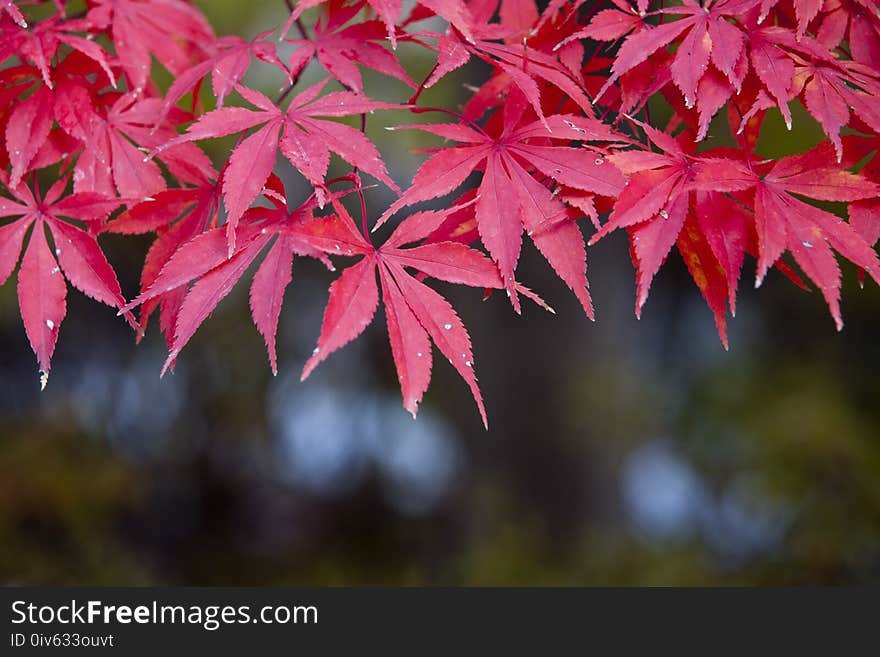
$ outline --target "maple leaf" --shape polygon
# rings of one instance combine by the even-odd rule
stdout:
[[[211,75],[212,88],[218,107],[222,107],[228,94],[240,83],[249,69],[254,58],[272,65],[283,73],[291,81],[291,72],[278,57],[276,44],[269,38],[275,31],[268,31],[260,34],[251,41],[247,41],[236,36],[225,36],[217,39],[213,46],[216,51],[213,55],[187,69],[178,75],[166,93],[163,109],[163,116],[187,93],[197,88],[206,76]]]
[[[601,122],[572,115],[553,115],[545,119],[518,125],[526,106],[524,100],[508,99],[501,133],[494,137],[484,131],[459,124],[426,124],[400,127],[422,130],[463,144],[441,149],[419,168],[411,187],[380,216],[377,227],[403,207],[448,194],[463,184],[472,172],[482,167],[483,173],[475,206],[476,220],[481,240],[498,266],[505,287],[515,308],[519,309],[514,272],[520,254],[523,229],[530,231],[537,246],[560,276],[575,292],[589,317],[594,315],[587,288],[582,237],[576,227],[562,223],[550,231],[538,231],[543,224],[564,212],[564,207],[548,188],[533,177],[538,174],[569,187],[608,196],[616,196],[625,181],[622,174],[599,153],[586,148],[551,145],[553,140],[578,141],[614,141],[619,139]]]
[[[868,75],[850,63],[822,62],[822,64],[809,64],[796,68],[796,74],[800,80],[805,80],[802,96],[807,109],[822,126],[826,134],[834,144],[839,162],[843,155],[840,131],[843,126],[853,123],[849,108],[874,132],[880,132],[880,111],[877,107],[876,99],[880,97],[880,73]]]
[[[478,90],[463,111],[467,118],[475,120],[503,102],[512,88],[526,98],[537,115],[543,119],[544,114],[541,102],[542,92],[541,85],[557,89],[588,115],[592,115],[591,101],[584,92],[579,73],[574,74],[552,51],[557,41],[539,33],[521,43],[496,43],[499,38],[509,38],[518,32],[491,24],[475,23],[472,37],[468,38],[459,33],[444,35],[428,35],[437,38],[438,60],[432,72],[424,83],[423,88],[430,88],[446,75],[466,64],[474,57],[483,60],[497,69],[497,74]]]
[[[0,128],[5,136],[0,147],[0,161],[5,166],[12,163],[13,169],[10,173],[10,184],[15,186],[28,171],[58,163],[80,147],[60,129],[55,127],[54,109],[57,97],[36,68],[26,64],[8,67],[2,71],[2,92],[0,96]],[[89,78],[93,78],[92,87],[108,87],[110,80],[98,64],[78,51],[73,51],[52,71],[54,80],[61,85]]]
[[[126,211],[105,227],[105,231],[123,234],[139,234],[156,231],[158,236],[147,256],[142,277],[141,294],[120,310],[126,312],[141,306],[142,332],[149,316],[159,306],[161,310],[160,325],[169,347],[170,355],[163,371],[172,366],[177,356],[201,324],[232,288],[249,264],[259,255],[261,249],[274,241],[255,277],[251,292],[251,306],[255,324],[265,339],[273,372],[277,374],[275,336],[284,290],[292,279],[284,267],[294,254],[313,257],[332,269],[332,264],[324,254],[293,236],[283,234],[286,225],[310,218],[317,204],[313,195],[297,209],[288,210],[283,183],[273,173],[261,193],[272,203],[272,208],[258,207],[245,212],[241,233],[234,252],[229,255],[224,228],[215,227],[220,193],[217,183],[208,181],[196,188],[169,190]],[[187,286],[194,279],[196,283],[191,289]],[[231,279],[222,278],[228,273],[233,274]],[[216,269],[219,273],[209,276]]]
[[[767,184],[778,185],[777,176],[796,186],[789,191],[821,200],[851,200],[871,197],[876,190],[868,181],[831,167],[823,158],[827,158],[827,149],[820,149],[793,162],[801,163],[761,177],[760,166],[707,153],[698,157],[687,154],[675,138],[634,120],[663,152],[623,151],[610,157],[630,177],[607,222],[590,240],[591,245],[617,228],[628,228],[637,274],[636,315],[640,315],[653,279],[673,246],[677,246],[691,275],[713,312],[722,342],[727,346],[725,313],[728,306],[735,313],[736,289],[745,252],[751,252],[759,258],[758,284],[771,266],[776,265],[799,285],[799,279],[777,258],[787,244],[804,272],[824,290],[835,319],[839,321],[837,302],[839,280],[807,259],[803,250],[815,246],[807,239],[793,245],[783,239],[783,248],[767,251],[768,240],[761,235],[762,227],[774,234],[803,234],[814,212],[823,212],[790,196],[780,200],[780,187],[774,187],[773,208],[797,203],[800,219],[765,216],[764,189]],[[824,231],[832,231],[836,249],[872,273],[874,253],[860,243],[851,227],[828,213],[821,214]],[[754,218],[731,196],[741,198],[756,208]],[[798,167],[817,166],[815,178],[804,177]]]
[[[167,190],[129,208],[116,219],[103,226],[102,231],[125,235],[137,235],[155,232],[157,237],[147,253],[141,276],[141,292],[155,289],[154,284],[170,259],[186,244],[209,228],[216,224],[220,193],[218,184],[210,180],[206,180],[197,187]],[[138,340],[142,339],[151,315],[156,309],[160,308],[160,326],[170,347],[173,340],[173,330],[186,292],[178,287],[173,287],[144,300],[140,308],[140,323],[138,333]]]
[[[22,178],[30,169],[30,165],[49,136],[54,120],[53,108],[54,104],[53,94],[48,87],[39,87],[25,100],[17,104],[11,112],[7,121],[5,130],[6,146],[11,166],[9,186],[14,188],[18,186]]]
[[[182,0],[95,0],[88,12],[86,19],[95,29],[109,29],[117,56],[134,90],[142,90],[146,86],[151,70],[151,55],[173,74],[177,75],[185,71],[195,59],[201,59],[204,51],[214,39],[212,30],[200,12],[193,6]]]
[[[673,59],[671,67],[672,78],[682,93],[689,108],[696,103],[697,86],[711,60],[736,89],[741,88],[742,80],[736,69],[746,43],[746,37],[742,30],[729,21],[757,5],[758,0],[721,0],[702,5],[694,0],[684,0],[682,6],[664,9],[661,13],[683,17],[656,26],[644,25],[628,36],[621,46],[611,70],[611,75],[598,94],[597,99],[622,75],[648,59],[651,55],[682,37],[681,43]]]
[[[320,96],[327,79],[295,95],[285,113],[261,93],[242,87],[237,87],[242,96],[258,109],[254,110],[238,107],[224,107],[203,115],[181,136],[154,150],[154,155],[185,142],[218,137],[243,132],[262,125],[257,131],[240,141],[233,151],[223,174],[223,194],[227,212],[227,225],[230,253],[234,250],[236,227],[240,218],[261,192],[275,165],[278,148],[315,188],[321,206],[325,198],[324,181],[332,151],[354,166],[397,190],[396,184],[391,180],[376,148],[361,132],[347,125],[317,117],[340,117],[398,107],[392,104],[375,101],[353,92],[333,92]]]
[[[840,61],[811,38],[806,37],[799,39],[789,30],[770,26],[753,31],[750,36],[751,59],[757,76],[784,116],[787,126],[791,129],[791,115],[788,105],[792,99],[800,94],[807,109],[820,123],[837,150],[838,158],[842,157],[841,141],[839,136],[840,128],[850,122],[850,108],[875,131],[880,130],[880,115],[873,100],[880,96],[880,75],[875,71],[868,70],[850,61]],[[757,109],[764,109],[767,104],[760,97],[756,99]]]
[[[752,163],[708,157],[695,158],[686,155],[673,138],[639,122],[653,142],[668,152],[661,154],[629,151],[616,154],[612,158],[630,177],[606,225],[591,238],[591,245],[617,228],[629,227],[639,271],[637,315],[646,300],[651,281],[671,248],[677,242],[686,262],[693,276],[715,314],[724,341],[723,327],[719,314],[723,281],[711,275],[711,265],[717,263],[725,275],[731,309],[735,309],[735,284],[749,240],[747,221],[754,222],[757,262],[756,287],[787,249],[804,272],[821,290],[839,329],[843,326],[839,306],[841,275],[831,247],[876,278],[880,275],[876,253],[856,230],[838,217],[798,199],[794,194],[822,201],[857,201],[877,198],[880,188],[869,180],[834,166],[825,147],[774,162],[770,169]],[[743,210],[724,198],[722,191],[739,197],[747,192],[754,208],[754,219],[743,218]],[[688,220],[692,192],[698,192],[694,221]],[[681,234],[686,221],[691,221],[687,236]],[[701,249],[704,240],[709,250]]]
[[[844,41],[848,43],[854,60],[880,71],[880,20],[873,0],[832,0],[825,3],[822,10],[823,15],[816,36],[818,42],[830,50],[836,48]]]
[[[116,194],[131,199],[148,198],[166,188],[166,182],[157,164],[145,158],[143,152],[166,142],[177,133],[170,125],[164,124],[158,128],[153,124],[161,106],[161,98],[144,98],[138,94],[111,95],[115,100],[102,112],[89,89],[78,84],[69,83],[59,87],[56,93],[54,107],[55,117],[62,129],[84,145],[75,167],[73,179],[75,191],[92,191],[108,196]],[[192,144],[179,144],[175,149],[163,153],[162,160],[176,176],[185,181],[211,174],[212,169],[209,159]]]
[[[792,121],[789,104],[800,93],[809,112],[821,123],[840,153],[839,129],[848,122],[850,107],[877,130],[880,118],[869,99],[880,94],[876,73],[859,69],[850,62],[837,60],[823,45],[802,32],[806,25],[818,12],[820,3],[808,0],[809,8],[795,2],[800,22],[799,32],[773,25],[759,27],[760,16],[755,10],[760,4],[754,0],[722,0],[702,6],[693,0],[686,0],[682,6],[663,9],[662,14],[683,17],[655,26],[635,23],[631,14],[609,9],[616,16],[603,17],[609,28],[598,25],[592,38],[617,38],[612,26],[636,30],[622,43],[611,69],[611,75],[597,94],[598,100],[620,76],[630,75],[645,89],[638,94],[639,101],[628,105],[624,110],[631,112],[670,81],[680,89],[687,109],[698,107],[700,115],[699,141],[706,136],[710,119],[737,93],[758,86],[750,116],[773,105],[778,106],[790,130]],[[654,85],[648,86],[646,76],[657,65],[646,60],[656,53],[663,55],[672,44],[678,44],[668,63],[658,67],[661,74]],[[763,3],[765,13],[771,7]],[[588,28],[582,36],[591,36]]]
[[[323,4],[328,5],[328,12],[333,20],[333,13],[340,13],[354,15],[358,13],[366,3],[375,10],[387,29],[388,38],[396,49],[397,37],[396,23],[402,8],[402,0],[363,0],[348,4],[345,0],[300,0],[291,15],[283,31],[285,33],[304,11]],[[418,4],[447,20],[463,34],[470,38],[471,32],[472,18],[466,4],[460,0],[418,0]]]
[[[376,42],[386,39],[386,26],[377,21],[359,21],[346,28],[346,24],[362,9],[363,1],[349,6],[342,0],[331,0],[328,4],[326,19],[316,23],[313,37],[288,40],[301,48],[294,54],[298,61],[307,61],[314,55],[329,74],[350,90],[363,93],[363,84],[358,64],[395,78],[414,88],[416,86],[394,55]],[[301,2],[297,12],[305,8]],[[295,11],[291,19],[299,15]],[[391,44],[396,46],[396,40]]]
[[[686,153],[682,144],[672,136],[639,121],[630,119],[632,123],[644,130],[650,141],[662,151],[638,150],[619,151],[608,157],[628,177],[626,185],[619,195],[607,223],[590,240],[591,245],[615,229],[631,226],[657,216],[663,218],[670,213],[670,205],[674,203],[677,197],[694,189],[710,189],[716,191],[738,191],[749,188],[753,183],[753,174],[741,163],[727,158],[693,157]]]
[[[58,95],[44,82],[40,84],[40,77],[36,70],[28,66],[16,66],[4,70],[4,88],[8,94],[0,102],[5,107],[0,112],[0,127],[5,136],[4,143],[7,161],[12,167],[9,176],[9,185],[15,187],[29,171],[51,165],[67,158],[71,151],[77,151],[81,146],[55,126]],[[109,84],[103,78],[96,63],[80,53],[76,52],[69,55],[54,71],[56,79],[62,87],[71,83],[72,78],[80,79],[84,76],[95,76],[94,86]]]
[[[637,11],[627,6],[628,10],[618,9],[603,9],[594,15],[587,26],[566,37],[559,42],[556,48],[560,48],[575,40],[588,38],[599,41],[615,41],[646,25]]]
[[[441,225],[456,208],[415,213],[402,222],[378,250],[359,233],[352,219],[341,203],[333,203],[337,214],[290,227],[291,231],[313,247],[332,255],[362,256],[361,260],[346,269],[332,285],[317,347],[303,369],[302,379],[306,379],[318,364],[335,351],[358,337],[372,321],[378,306],[377,273],[381,285],[392,352],[400,383],[404,406],[414,417],[430,379],[432,363],[430,343],[434,343],[468,385],[486,427],[487,417],[474,371],[474,359],[469,336],[454,309],[441,295],[410,274],[408,268],[439,280],[481,288],[501,288],[503,284],[494,263],[482,253],[457,242],[438,242],[407,248],[403,247],[426,238]]]
[[[110,66],[110,57],[100,45],[77,34],[88,30],[88,22],[83,20],[61,20],[54,16],[28,28],[26,24],[12,29],[3,28],[0,32],[0,59],[16,56],[22,60],[30,62],[39,70],[43,81],[50,89],[55,86],[51,70],[53,59],[57,57],[60,45],[66,45],[98,64],[115,87],[115,79]]]
[[[822,201],[856,201],[877,198],[880,194],[880,186],[866,179],[839,169],[829,161],[826,149],[818,148],[802,155],[783,158],[776,162],[765,176],[755,183],[755,220],[759,245],[757,284],[761,281],[769,267],[777,260],[784,250],[789,250],[802,270],[822,291],[839,331],[843,325],[839,305],[841,280],[839,267],[833,253],[832,248],[871,275],[874,280],[880,282],[880,262],[875,251],[854,228],[835,215],[800,200],[794,194]]]
[[[116,308],[125,304],[115,273],[92,234],[66,221],[62,217],[89,223],[102,221],[123,202],[91,193],[62,196],[68,183],[66,178],[55,183],[42,198],[36,185],[33,191],[25,185],[6,188],[13,198],[0,197],[0,217],[18,217],[0,228],[0,285],[6,282],[16,267],[28,229],[32,231],[21,262],[18,278],[18,300],[24,327],[40,368],[41,387],[45,388],[61,324],[66,314],[67,281],[89,297]],[[47,228],[52,237],[55,253],[50,249],[46,233]],[[135,326],[133,318],[127,313],[128,320]]]

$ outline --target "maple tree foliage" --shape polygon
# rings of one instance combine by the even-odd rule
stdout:
[[[842,328],[840,257],[856,265],[860,281],[880,279],[875,243],[880,239],[880,26],[880,11],[875,0],[550,0],[419,0],[406,12],[400,0],[284,0],[289,19],[249,41],[235,35],[217,37],[197,7],[186,0],[0,0],[0,285],[16,274],[20,313],[45,387],[66,307],[67,284],[117,311],[142,338],[153,315],[169,344],[168,369],[223,298],[254,265],[249,300],[255,326],[264,338],[272,371],[278,373],[276,333],[295,257],[317,259],[334,273],[317,345],[301,378],[371,325],[381,304],[405,408],[415,415],[430,381],[434,345],[470,388],[485,424],[486,415],[475,372],[472,345],[463,323],[436,282],[503,291],[518,314],[524,297],[550,308],[516,277],[524,238],[530,240],[593,320],[586,263],[587,248],[611,233],[625,233],[636,272],[636,314],[642,313],[653,278],[676,249],[713,315],[724,347],[746,255],[756,260],[756,286],[774,267],[801,287],[818,287],[838,329]],[[413,120],[390,129],[419,131],[439,139],[410,180],[397,185],[371,137],[370,114],[389,110],[409,112]],[[790,130],[801,106],[823,130],[824,141],[800,154],[769,160],[758,152],[763,125],[776,112]],[[99,242],[105,233],[155,236],[144,260],[140,289],[126,297]],[[422,102],[423,92],[473,60],[489,70],[461,107],[429,107]],[[246,84],[248,72],[259,64],[275,73],[282,91],[274,100]],[[312,189],[304,199],[289,196],[279,175],[279,158],[285,158]],[[409,90],[398,97],[373,97],[364,68],[396,80]],[[379,216],[368,216],[365,194],[374,185],[384,185],[397,197]],[[434,65],[420,82],[400,45],[429,51]],[[220,136],[234,139],[226,156],[213,163],[201,145]],[[351,168],[345,176],[329,178],[334,155]],[[153,80],[162,68],[172,76],[165,90]],[[307,67],[319,80],[304,83]]]

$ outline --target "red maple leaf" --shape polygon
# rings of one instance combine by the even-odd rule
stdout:
[[[711,61],[730,81],[738,90],[742,83],[739,63],[744,51],[747,35],[729,19],[739,16],[758,4],[759,0],[721,0],[705,3],[705,7],[695,0],[684,0],[682,6],[666,9],[662,12],[683,17],[655,26],[645,24],[639,25],[627,15],[619,16],[622,11],[602,19],[610,24],[615,17],[621,31],[593,29],[588,36],[605,40],[618,38],[624,29],[639,28],[623,42],[611,70],[611,75],[597,97],[601,96],[619,77],[645,61],[654,53],[684,36],[671,65],[672,78],[681,91],[688,106],[695,105],[698,83]]]
[[[227,226],[231,254],[235,245],[235,230],[239,220],[261,192],[274,167],[278,148],[296,168],[314,185],[321,206],[325,197],[324,182],[332,151],[350,163],[396,190],[396,184],[391,180],[376,148],[361,132],[347,125],[317,117],[340,117],[398,107],[392,104],[375,101],[353,92],[333,92],[320,96],[327,79],[303,91],[292,99],[287,110],[283,111],[264,95],[244,87],[237,87],[243,97],[259,109],[254,110],[238,107],[224,107],[203,115],[181,136],[154,150],[154,155],[182,143],[244,132],[257,126],[263,126],[244,139],[234,149],[223,173],[223,194],[227,212]]]
[[[874,0],[829,0],[824,3],[821,21],[816,37],[821,44],[830,50],[836,48],[843,42],[847,42],[850,47],[853,60],[880,71],[880,20]]]
[[[304,33],[301,39],[288,40],[300,48],[294,53],[293,61],[303,63],[315,56],[329,74],[350,90],[363,93],[363,84],[358,64],[395,78],[414,88],[416,86],[398,60],[392,53],[378,43],[385,39],[387,26],[377,21],[359,21],[345,27],[361,10],[363,2],[347,5],[345,0],[331,0],[327,4],[327,13],[325,18],[316,23],[313,35],[308,39]],[[297,12],[307,8],[307,3],[300,3]],[[380,0],[377,4],[386,4]],[[298,15],[295,11],[292,18]]]
[[[784,158],[772,165],[710,156],[711,151],[699,157],[687,155],[675,139],[646,125],[636,122],[665,153],[627,151],[613,155],[611,159],[630,176],[606,225],[590,239],[592,244],[617,228],[628,227],[638,272],[637,316],[646,300],[651,282],[673,245],[678,245],[695,281],[715,314],[721,338],[725,342],[724,297],[734,310],[736,287],[744,251],[754,252],[758,259],[757,286],[786,249],[790,251],[803,271],[821,290],[839,328],[842,324],[839,307],[840,271],[829,245],[877,279],[880,274],[876,253],[856,230],[838,217],[796,198],[793,194],[821,201],[854,201],[877,198],[880,188],[875,183],[834,166],[827,148],[819,148],[800,156]],[[755,207],[753,218],[747,214],[746,207]]]
[[[823,201],[841,201],[846,202],[877,198],[880,194],[880,185],[835,167],[826,149],[818,148],[803,155],[780,159],[755,185],[755,221],[759,242],[758,282],[784,250],[789,250],[802,270],[818,286],[826,300],[839,330],[844,326],[839,308],[841,276],[832,248],[867,272],[880,284],[880,264],[876,253],[858,232],[837,216],[800,200],[796,195]]]
[[[186,244],[208,229],[216,226],[220,192],[218,183],[208,179],[196,187],[166,190],[126,210],[117,219],[106,224],[101,230],[124,235],[134,235],[155,232],[157,236],[147,253],[141,276],[141,292],[158,289],[154,285],[171,258]],[[149,318],[156,308],[160,308],[160,325],[170,348],[179,311],[185,295],[185,290],[165,285],[165,289],[145,300],[141,305],[138,340],[142,339],[147,327]]]
[[[752,184],[750,171],[736,162],[724,159],[690,157],[679,142],[670,136],[639,122],[633,122],[644,130],[652,142],[664,152],[627,151],[614,154],[610,157],[629,177],[626,186],[620,194],[608,221],[589,241],[593,244],[616,228],[628,228],[633,258],[637,268],[636,316],[640,317],[653,280],[672,248],[677,245],[693,278],[713,312],[722,343],[727,345],[725,316],[729,297],[731,309],[735,309],[735,293],[745,245],[740,238],[734,245],[715,240],[716,215],[708,205],[719,200],[708,195],[695,214],[691,197],[693,191],[709,188],[720,191],[736,191],[748,188]],[[728,213],[724,218],[728,223],[725,234],[735,235],[737,213]],[[714,247],[723,247],[723,262]],[[729,247],[743,249],[736,253],[727,253]],[[703,226],[701,218],[705,213],[707,226]]]
[[[519,308],[514,273],[521,249],[523,230],[528,231],[538,247],[563,280],[575,292],[588,316],[594,315],[587,287],[584,245],[579,230],[569,222],[552,222],[566,213],[564,206],[537,176],[576,189],[607,196],[616,196],[625,181],[619,170],[597,150],[555,144],[557,140],[584,142],[612,142],[618,139],[602,122],[573,115],[553,115],[543,120],[521,122],[527,106],[524,98],[513,95],[506,102],[501,133],[494,136],[477,127],[473,128],[460,124],[433,124],[401,126],[427,131],[463,145],[441,149],[424,163],[415,175],[412,186],[382,214],[376,227],[403,207],[448,194],[461,186],[473,171],[483,169],[475,209],[480,239],[498,265],[505,286],[515,308]]]
[[[272,65],[285,74],[290,82],[290,71],[278,57],[276,44],[270,37],[275,30],[260,34],[250,42],[235,36],[225,36],[220,38],[213,44],[214,54],[179,74],[167,91],[163,108],[163,116],[188,93],[198,88],[204,78],[210,74],[213,92],[219,107],[223,107],[226,97],[242,80],[249,69],[254,58]]]
[[[57,57],[60,46],[65,45],[97,63],[114,85],[115,79],[110,67],[110,58],[106,51],[97,43],[78,34],[88,30],[89,24],[84,20],[60,20],[57,16],[39,22],[29,28],[25,25],[13,27],[4,26],[0,33],[0,60],[15,56],[34,65],[40,71],[44,84],[51,89],[54,85],[51,69],[53,60]]]
[[[36,184],[33,191],[25,185],[7,188],[13,199],[0,197],[0,217],[19,217],[0,227],[0,285],[4,284],[16,268],[26,233],[33,227],[21,264],[18,277],[18,293],[19,305],[26,332],[39,364],[42,388],[46,385],[61,324],[66,314],[67,281],[89,297],[116,308],[123,307],[124,301],[116,276],[92,233],[65,221],[62,216],[90,224],[102,221],[123,202],[91,193],[72,194],[62,197],[68,184],[66,178],[55,183],[43,198]],[[47,227],[54,243],[54,255],[47,240]],[[133,318],[127,313],[128,320],[136,327]]]
[[[145,88],[151,72],[151,56],[155,57],[173,74],[177,75],[189,68],[193,61],[202,58],[206,49],[214,40],[213,31],[197,8],[182,0],[94,0],[86,18],[93,29],[109,30],[118,58],[133,90],[141,90]]]
[[[636,29],[622,44],[611,68],[611,75],[596,96],[601,97],[619,77],[630,75],[627,84],[643,87],[638,103],[627,106],[626,111],[632,111],[671,80],[681,91],[686,108],[698,107],[700,114],[699,141],[707,134],[710,119],[736,94],[746,90],[755,101],[744,119],[775,105],[782,113],[790,130],[792,123],[789,103],[800,95],[809,111],[821,124],[841,155],[840,128],[849,122],[850,108],[875,129],[880,125],[880,114],[870,99],[880,93],[880,84],[876,72],[848,61],[840,61],[826,48],[834,39],[827,35],[818,41],[804,32],[808,23],[818,14],[822,3],[815,0],[795,4],[799,27],[798,32],[776,25],[759,24],[774,3],[757,0],[721,0],[704,3],[687,0],[681,6],[661,10],[663,15],[677,17],[659,25],[644,24],[634,12],[611,10],[601,13],[579,36],[612,41],[631,29]],[[675,53],[659,69],[663,74],[653,86],[644,79],[654,71],[654,63],[646,61],[658,52],[663,56],[672,44],[678,44]]]
[[[552,53],[561,33],[566,34],[566,23],[546,25],[548,32],[530,34],[520,42],[515,39],[520,29],[514,15],[520,14],[509,7],[512,15],[507,17],[509,25],[490,24],[487,20],[475,20],[472,36],[454,30],[446,35],[428,33],[424,35],[436,38],[438,55],[437,63],[421,88],[429,88],[451,72],[465,65],[473,58],[481,59],[496,69],[496,74],[477,90],[464,109],[464,114],[468,119],[477,120],[490,110],[502,104],[511,89],[515,89],[528,101],[539,118],[543,119],[542,95],[549,89],[554,89],[578,109],[588,115],[592,115],[591,101],[585,92],[579,63],[574,69]],[[524,2],[526,14],[531,12],[532,2]],[[491,15],[492,6],[490,2],[486,7]],[[503,38],[509,43],[497,43]],[[554,14],[548,8],[548,15]]]
[[[10,185],[15,187],[28,172],[55,164],[65,160],[64,165],[68,165],[70,156],[79,152],[81,145],[59,127],[55,127],[58,94],[47,86],[36,69],[27,65],[7,67],[2,73],[3,92],[0,96],[0,126],[5,137],[0,152],[0,161],[13,166],[10,175]],[[98,64],[78,51],[73,51],[53,70],[55,82],[62,87],[72,84],[79,84],[91,77],[94,81],[90,88],[110,86],[110,79]]]
[[[409,273],[410,269],[439,280],[481,288],[502,288],[502,283],[494,263],[482,253],[457,242],[432,243],[405,249],[406,245],[428,238],[456,208],[435,212],[422,212],[411,215],[399,225],[385,243],[377,249],[359,233],[352,219],[341,203],[335,203],[336,215],[291,227],[292,232],[314,247],[332,255],[363,256],[359,262],[347,268],[332,285],[317,347],[302,371],[302,379],[307,378],[317,365],[338,349],[358,337],[372,321],[378,305],[379,295],[376,278],[378,272],[394,361],[396,366],[405,408],[415,415],[430,380],[432,361],[430,346],[431,340],[469,386],[485,425],[487,418],[474,371],[474,359],[468,333],[452,307],[441,295]]]
[[[291,15],[285,27],[285,33],[294,22],[307,10],[323,4],[328,5],[328,12],[331,16],[341,11],[358,13],[367,2],[374,11],[379,15],[386,27],[389,40],[396,49],[397,30],[396,23],[402,8],[402,0],[360,0],[350,3],[345,0],[300,0]],[[418,0],[418,4],[427,10],[426,15],[436,14],[446,19],[463,34],[470,36],[473,20],[467,7],[462,0]]]
[[[170,353],[164,369],[169,368],[199,327],[227,294],[265,247],[272,245],[254,279],[251,297],[252,310],[255,323],[265,339],[273,372],[277,374],[275,336],[284,290],[291,281],[290,270],[294,254],[314,257],[332,268],[330,261],[320,252],[296,237],[285,233],[286,226],[310,218],[317,204],[313,196],[297,209],[290,211],[283,200],[283,187],[278,177],[272,176],[262,193],[272,201],[274,208],[254,208],[244,213],[234,251],[229,253],[224,227],[215,227],[219,192],[213,183],[186,190],[168,190],[154,200],[136,206],[109,224],[107,229],[119,233],[139,233],[159,230],[158,237],[148,255],[143,277],[141,294],[121,310],[127,311],[141,305],[142,323],[161,302],[161,327],[166,336]],[[157,223],[157,217],[162,224],[175,223],[166,229]]]
[[[106,94],[95,97],[93,89],[73,83],[60,85],[55,95],[54,112],[59,125],[71,136],[82,143],[82,150],[74,170],[75,191],[93,191],[107,196],[116,194],[131,199],[140,199],[150,197],[166,188],[166,182],[158,165],[144,157],[144,152],[166,143],[177,134],[170,123],[154,125],[163,101],[157,98],[145,98],[140,94]],[[212,170],[210,160],[193,144],[176,144],[174,149],[165,151],[161,158],[176,177],[187,182],[210,174]]]

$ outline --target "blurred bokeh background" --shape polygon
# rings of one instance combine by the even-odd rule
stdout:
[[[520,278],[557,308],[556,317],[530,306],[517,318],[503,299],[443,286],[472,333],[491,429],[484,431],[464,383],[441,361],[417,422],[402,410],[382,319],[301,385],[298,372],[317,338],[330,275],[315,263],[298,260],[279,329],[280,375],[273,379],[248,313],[246,284],[233,292],[183,352],[175,374],[159,380],[165,344],[154,325],[140,347],[115,313],[72,291],[48,389],[40,394],[36,366],[18,316],[14,281],[0,288],[0,583],[30,584],[326,585],[331,584],[832,584],[880,582],[880,290],[871,282],[861,291],[854,270],[844,267],[845,330],[838,335],[819,293],[806,294],[775,273],[755,292],[753,262],[746,265],[738,317],[731,323],[731,352],[722,350],[708,310],[677,255],[660,272],[641,321],[633,317],[634,283],[624,235],[618,235],[589,250],[590,277],[599,322],[591,323],[532,247],[525,250]],[[200,2],[219,32],[252,36],[277,24],[284,11],[282,0]],[[419,159],[408,150],[437,142],[380,129],[400,117],[375,115],[369,126],[398,182],[407,184]],[[802,111],[793,134],[772,121],[761,147],[770,155],[807,150],[820,135]],[[130,297],[136,292],[142,255],[149,242],[109,237],[104,242]],[[436,105],[454,103],[464,83],[479,81],[483,71],[470,67],[425,98]],[[406,99],[405,86],[367,73],[367,85],[379,98]],[[257,66],[250,82],[272,93],[282,82]],[[414,50],[409,73],[420,80],[432,63]],[[291,198],[305,197],[303,184],[292,173],[285,178]],[[368,198],[376,211],[390,198],[378,188]]]

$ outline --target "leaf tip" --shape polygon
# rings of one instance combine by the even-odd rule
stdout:
[[[164,364],[160,373],[160,378],[163,378],[170,368],[173,372],[173,366],[176,359],[179,354],[179,350],[171,350]]]
[[[316,346],[311,357],[305,364],[299,380],[303,382],[310,376],[313,371],[321,361],[320,352],[320,348]]]

